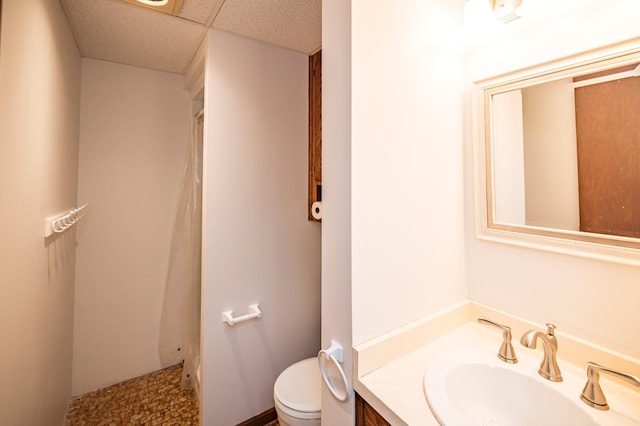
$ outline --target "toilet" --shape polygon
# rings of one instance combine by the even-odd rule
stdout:
[[[274,385],[274,402],[280,426],[321,426],[321,378],[317,358],[314,357],[300,361],[286,368],[278,377]]]

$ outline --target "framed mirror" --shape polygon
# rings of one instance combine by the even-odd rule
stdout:
[[[475,83],[473,104],[476,219],[477,236],[481,239],[629,264],[640,265],[640,39],[484,80]]]

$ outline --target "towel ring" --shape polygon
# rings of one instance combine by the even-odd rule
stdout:
[[[338,400],[342,402],[346,401],[348,399],[349,391],[349,385],[344,371],[340,364],[342,362],[343,356],[342,347],[333,340],[330,348],[326,350],[320,350],[318,353],[318,363],[322,378],[332,395]],[[339,372],[343,382],[345,391],[342,394],[338,392],[329,378],[324,367],[323,358],[325,358],[333,362],[333,363]]]

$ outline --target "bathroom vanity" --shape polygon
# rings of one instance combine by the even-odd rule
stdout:
[[[509,392],[511,372],[528,376],[527,382],[551,391],[553,407],[548,410],[559,417],[568,406],[572,416],[579,414],[591,424],[622,425],[640,425],[640,389],[609,375],[602,375],[600,379],[611,408],[607,411],[597,410],[580,401],[580,393],[587,380],[587,362],[591,361],[618,370],[637,375],[640,371],[640,360],[625,356],[564,334],[559,328],[556,334],[558,344],[557,361],[565,379],[558,384],[538,376],[536,369],[543,358],[542,344],[536,349],[530,349],[520,344],[520,336],[531,330],[545,330],[545,326],[524,320],[470,301],[465,301],[444,311],[354,347],[354,388],[363,400],[356,403],[357,425],[439,425],[438,418],[431,409],[425,391],[425,374],[434,361],[442,363],[442,357],[455,359],[455,353],[464,354],[471,362],[485,363],[491,373],[494,389],[500,389],[507,396],[535,399],[537,391],[527,386]],[[500,331],[477,323],[477,317],[486,317],[511,328],[515,353],[521,360],[515,364],[504,363],[496,357],[504,337]],[[533,424],[553,424],[553,419],[532,418]],[[500,372],[507,372],[507,379],[498,377]],[[474,381],[474,372],[464,380]],[[516,400],[518,406],[529,402]],[[478,424],[487,419],[479,419]],[[556,393],[559,399],[554,401]]]
[[[588,193],[591,183],[600,179],[578,155],[577,147],[587,145],[595,134],[601,138],[620,133],[614,155],[588,154],[600,160],[611,157],[614,170],[638,171],[637,163],[623,167],[618,163],[638,156],[625,148],[627,140],[637,141],[637,128],[621,125],[630,121],[620,111],[631,111],[637,119],[637,108],[613,103],[623,82],[637,85],[640,74],[640,43],[636,25],[625,17],[638,17],[636,9],[602,3],[590,9],[583,3],[561,10],[547,10],[505,26],[485,28],[486,21],[476,29],[466,28],[465,74],[470,100],[464,127],[472,146],[475,239],[467,240],[467,294],[485,302],[536,318],[539,324],[467,300],[353,347],[354,389],[366,402],[358,402],[358,424],[367,424],[365,414],[376,412],[392,425],[484,424],[514,424],[491,418],[476,418],[460,423],[438,420],[438,408],[430,406],[427,370],[450,353],[468,348],[469,359],[457,359],[472,380],[495,381],[497,390],[505,393],[504,406],[528,405],[537,393],[558,396],[545,401],[554,407],[535,405],[536,424],[551,425],[555,413],[565,410],[587,416],[570,424],[640,425],[640,389],[605,373],[600,377],[610,410],[599,410],[582,402],[590,362],[640,377],[640,360],[598,346],[603,343],[637,356],[637,268],[640,264],[640,231],[637,220],[630,225],[621,220],[603,226],[591,223],[593,216],[611,218],[637,211],[636,180],[619,184],[600,188],[605,194],[615,194],[625,201],[599,204],[584,201],[601,198]],[[544,320],[557,322],[557,364],[563,378],[560,382],[556,371],[543,379],[537,371],[544,356],[537,332],[549,334]],[[503,333],[476,323],[480,316],[510,327],[519,363],[511,365],[498,360]],[[614,115],[608,124],[593,130],[581,112],[594,106]],[[481,400],[461,391],[449,399]],[[605,106],[589,93],[596,90],[607,98]],[[576,334],[595,340],[590,342],[567,334],[569,326]],[[548,121],[532,121],[545,111]],[[517,381],[513,390],[499,387]],[[440,288],[430,283],[428,289],[435,294]],[[571,30],[574,37],[557,37]],[[597,169],[610,167],[599,160]],[[526,332],[525,347],[518,342]],[[442,393],[450,392],[449,386],[441,386]],[[556,150],[538,151],[542,146]],[[624,85],[625,94],[633,92]]]

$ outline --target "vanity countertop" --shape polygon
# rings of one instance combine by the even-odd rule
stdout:
[[[478,313],[476,308],[461,305],[444,314],[458,316],[456,320],[448,322],[444,328],[440,322],[437,331],[424,334],[424,327],[429,327],[430,319],[418,325],[423,331],[416,334],[416,328],[409,328],[369,343],[354,347],[355,372],[358,376],[354,383],[355,390],[377,411],[393,425],[435,425],[439,424],[429,407],[423,388],[424,375],[430,361],[447,349],[469,346],[497,352],[502,340],[502,333],[494,329],[480,325],[475,322]],[[611,403],[615,400],[623,404],[625,411],[640,419],[640,391],[611,381],[605,376],[601,376],[602,386]],[[559,335],[558,363],[562,371],[570,372],[580,377],[584,376],[586,382],[586,369],[580,366],[582,360],[571,364],[562,358],[564,342],[567,355],[573,355],[576,350],[574,342],[568,342],[569,338]],[[516,352],[542,357],[542,351],[526,348],[518,343],[522,324],[515,324],[513,342]],[[640,369],[640,364],[634,359],[626,358],[621,361],[622,366],[608,364],[615,368],[628,369],[631,365],[631,373],[637,373]],[[594,361],[606,365],[609,360],[606,353],[599,358],[597,352],[601,348],[596,348],[594,353],[583,350]],[[511,325],[510,321],[504,321],[503,312],[488,316],[493,319]],[[420,345],[415,343],[416,338],[430,335],[434,337]],[[576,398],[579,398],[581,389],[576,389]],[[387,355],[390,351],[396,353],[391,358]]]
[[[458,328],[444,336],[385,365],[358,379],[355,385],[356,391],[375,409],[394,425],[435,425],[439,424],[429,408],[423,389],[423,379],[425,371],[430,360],[459,341],[463,341],[470,345],[477,344],[483,347],[494,345],[499,348],[501,333],[494,333],[493,340],[479,337],[484,335],[476,324],[469,323]]]

